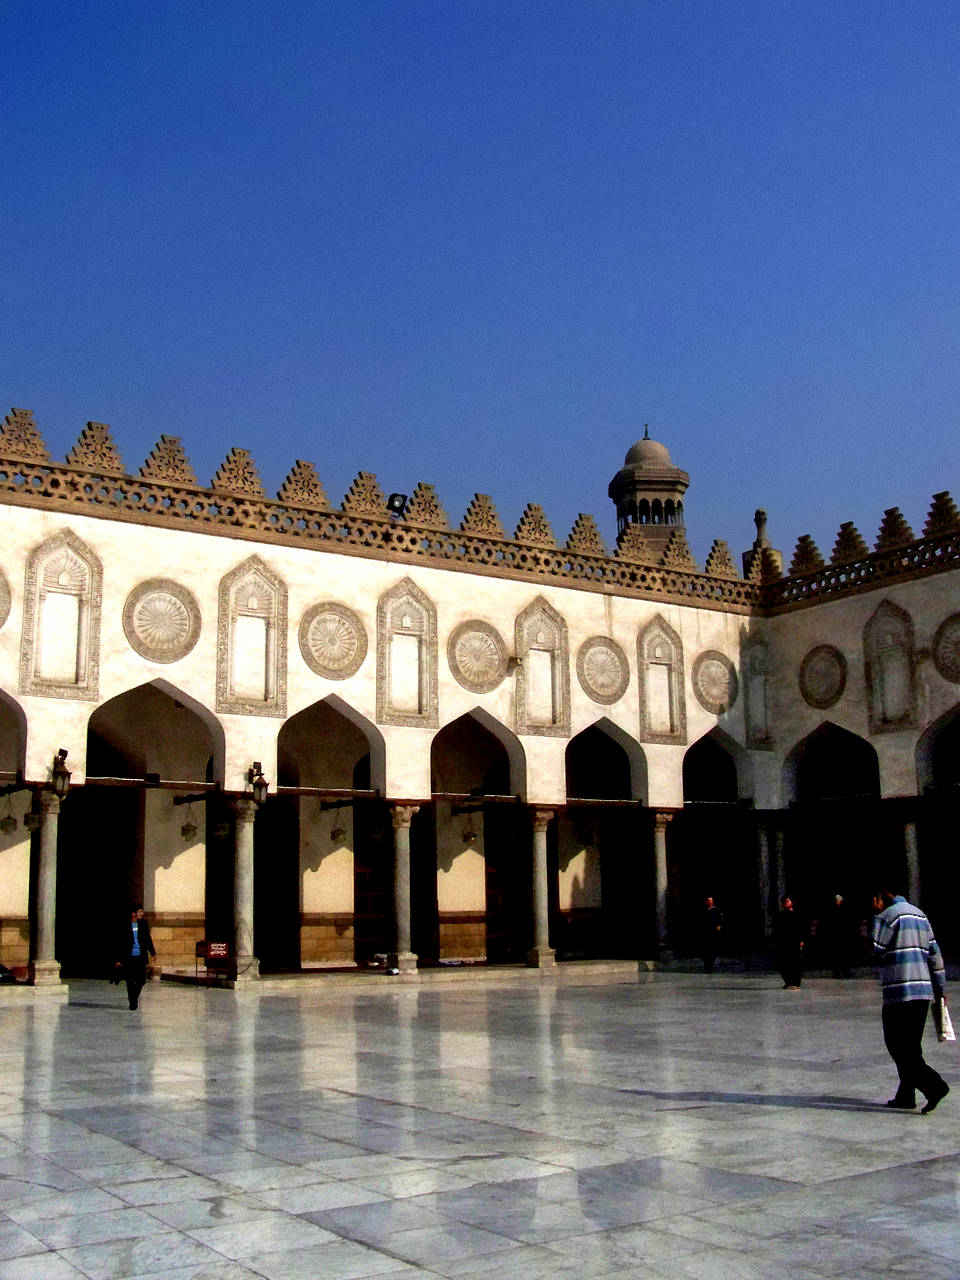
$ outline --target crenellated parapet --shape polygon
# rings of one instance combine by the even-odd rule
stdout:
[[[841,525],[828,563],[809,535],[800,537],[786,577],[779,556],[758,532],[746,577],[740,577],[725,541],[715,540],[702,573],[691,553],[682,524],[664,528],[629,520],[621,528],[613,554],[608,553],[593,516],[581,513],[561,544],[541,506],[528,503],[512,537],[508,536],[490,495],[476,493],[455,530],[432,485],[420,482],[413,491],[403,520],[393,519],[375,475],[360,471],[337,509],[332,507],[313,464],[297,459],[274,500],[265,495],[255,461],[246,449],[231,448],[208,486],[200,485],[179,437],[163,435],[135,475],[127,472],[108,425],[89,422],[63,464],[54,461],[29,410],[13,409],[0,426],[0,502],[56,510],[73,510],[100,517],[275,544],[307,545],[320,550],[599,591],[739,613],[780,612],[879,585],[960,566],[960,513],[948,492],[936,493],[919,540],[896,507],[885,511],[872,552],[852,522]]]

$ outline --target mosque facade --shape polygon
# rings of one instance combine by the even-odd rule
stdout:
[[[489,496],[478,494],[455,526],[429,483],[389,497],[364,471],[334,507],[311,463],[297,461],[274,500],[265,495],[251,455],[233,448],[208,486],[200,484],[178,438],[164,435],[135,474],[127,470],[108,426],[89,422],[63,464],[52,459],[31,413],[13,409],[0,430],[0,962],[38,987],[107,971],[113,932],[133,901],[144,902],[164,972],[193,974],[198,943],[225,942],[232,982],[254,982],[261,973],[387,965],[403,972],[439,964],[512,963],[547,969],[570,957],[654,959],[694,947],[697,911],[707,893],[720,901],[736,949],[759,950],[785,892],[813,919],[838,891],[864,907],[878,879],[892,876],[933,911],[948,949],[960,949],[946,906],[960,889],[960,515],[948,493],[936,494],[919,537],[895,508],[884,513],[872,547],[847,523],[826,556],[804,535],[786,568],[757,512],[757,538],[738,563],[721,540],[698,567],[686,543],[684,502],[690,478],[657,440],[637,440],[609,486],[619,525],[615,548],[606,548],[593,517],[581,515],[563,542],[533,503],[510,535]]]

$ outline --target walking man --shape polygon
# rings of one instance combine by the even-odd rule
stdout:
[[[126,982],[130,1010],[137,1010],[139,997],[146,980],[147,955],[156,956],[156,954],[149,927],[142,906],[138,904],[132,908],[129,923],[121,930],[116,967],[123,969]]]
[[[924,1061],[921,1040],[930,1002],[943,996],[945,979],[944,962],[927,917],[901,895],[888,888],[874,898],[875,915],[871,932],[872,948],[879,961],[883,999],[882,1020],[885,1045],[898,1070],[899,1083],[896,1095],[885,1104],[889,1107],[908,1110],[916,1107],[916,1089],[927,1098],[921,1114],[930,1114],[949,1091],[949,1087],[939,1074]]]

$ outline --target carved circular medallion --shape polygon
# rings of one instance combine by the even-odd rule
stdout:
[[[620,646],[606,637],[590,637],[579,649],[577,660],[577,675],[584,692],[594,701],[604,704],[611,704],[619,700],[625,693],[629,680],[629,669],[626,656]]]
[[[932,654],[936,669],[943,678],[954,683],[960,683],[960,613],[949,616],[943,621],[937,631],[933,641]]]
[[[0,571],[0,628],[4,625],[9,615],[11,604],[11,597],[8,584],[4,575]]]
[[[327,679],[338,680],[349,678],[359,669],[367,653],[367,635],[362,621],[350,608],[335,602],[325,602],[312,607],[303,615],[299,630],[299,644],[304,661],[317,674]]]
[[[825,709],[834,705],[843,694],[847,675],[847,665],[843,654],[832,645],[821,645],[809,650],[801,664],[799,678],[800,691],[807,704],[818,709]]]
[[[710,713],[720,715],[732,708],[738,695],[738,678],[732,662],[719,651],[707,650],[700,654],[693,664],[692,679],[694,692],[702,707]]]
[[[199,607],[194,597],[186,588],[171,580],[158,578],[144,581],[131,591],[125,603],[122,622],[128,642],[135,651],[150,661],[167,663],[180,660],[193,649],[199,636],[201,620]]]
[[[498,632],[487,623],[477,620],[471,620],[458,625],[448,640],[447,653],[449,667],[456,680],[464,687],[474,693],[488,693],[500,684],[506,672],[507,664],[506,648]]]

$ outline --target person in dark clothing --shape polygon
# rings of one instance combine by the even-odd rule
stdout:
[[[722,935],[723,925],[723,916],[712,896],[708,896],[705,900],[700,919],[700,953],[703,960],[705,973],[712,974]]]
[[[822,923],[826,955],[832,970],[832,976],[836,979],[852,977],[852,962],[857,931],[852,915],[841,894],[836,894],[832,905],[826,913]]]
[[[148,921],[145,917],[142,906],[138,904],[132,908],[129,923],[120,930],[115,967],[121,969],[126,982],[130,1010],[137,1010],[140,993],[146,981],[147,957],[156,955]]]
[[[784,989],[791,990],[799,990],[801,985],[802,963],[805,939],[802,922],[790,897],[784,897],[775,932],[775,950],[777,967],[783,979]]]

